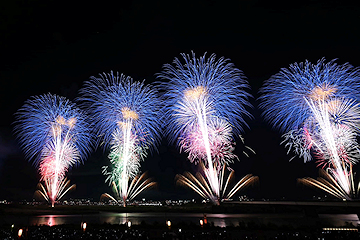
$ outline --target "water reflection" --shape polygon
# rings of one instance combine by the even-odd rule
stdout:
[[[52,214],[49,218],[48,223],[49,226],[57,225],[55,221],[55,219],[53,215]]]
[[[291,225],[295,227],[303,225],[312,225],[320,222],[325,227],[337,227],[351,224],[356,227],[360,222],[357,214],[319,214],[319,217],[308,217],[302,214],[222,214],[182,213],[103,213],[98,214],[76,215],[51,215],[29,216],[3,216],[0,220],[0,224],[7,224],[42,225],[49,225],[49,226],[65,224],[79,224],[83,222],[90,224],[101,224],[105,223],[114,224],[124,224],[130,220],[134,225],[138,225],[144,222],[148,224],[155,224],[153,223],[164,224],[168,219],[174,224],[181,223],[200,225],[200,220],[203,220],[203,223],[220,227],[245,225],[252,224],[274,224],[279,226],[284,225]]]
[[[30,226],[31,225],[46,225],[51,226],[65,224],[66,222],[64,216],[66,215],[42,215],[40,216],[35,216],[29,217]]]
[[[226,227],[227,225],[225,221],[226,220],[222,218],[221,217],[216,225],[220,227]],[[215,223],[214,224],[215,226]]]
[[[100,223],[120,224],[124,224],[128,222],[129,220],[134,224],[139,224],[137,220],[136,222],[136,218],[130,218],[128,217],[128,213],[104,213],[99,217]]]

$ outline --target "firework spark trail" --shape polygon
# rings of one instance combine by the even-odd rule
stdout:
[[[109,170],[108,166],[103,166],[103,173],[108,176],[106,180],[111,184],[115,183],[119,190],[119,196],[123,198],[124,204],[128,197],[129,191],[128,185],[130,180],[134,178],[139,172],[140,163],[147,155],[147,151],[155,146],[159,142],[160,136],[159,108],[158,103],[157,92],[152,89],[150,85],[146,85],[142,82],[135,82],[129,77],[120,74],[114,75],[112,71],[110,74],[100,74],[100,78],[91,77],[90,81],[85,82],[84,88],[80,90],[81,95],[80,99],[92,117],[96,134],[105,149],[110,149],[109,158],[113,168]]]
[[[185,91],[185,96],[183,100],[191,105],[193,112],[196,116],[198,127],[199,125],[200,135],[202,139],[201,143],[204,145],[205,150],[208,169],[205,169],[205,173],[210,182],[212,189],[216,196],[219,196],[220,192],[219,191],[219,183],[216,170],[213,166],[213,161],[212,159],[209,138],[209,131],[207,121],[207,116],[209,111],[210,113],[209,107],[211,109],[206,98],[205,92],[202,87],[197,87],[197,88]]]
[[[67,171],[72,166],[80,162],[87,156],[91,149],[91,138],[90,127],[87,122],[87,118],[82,111],[78,109],[75,105],[65,98],[55,95],[47,94],[34,97],[26,101],[24,105],[18,110],[15,131],[27,158],[33,161],[35,166],[39,167],[41,178],[47,185],[48,199],[53,206],[55,201],[60,197],[61,192],[59,189]]]
[[[227,192],[227,189],[234,177],[234,171],[232,171],[226,176],[225,172],[226,164],[224,164],[218,176],[219,178],[219,186],[221,193],[221,199],[229,199],[238,191],[256,183],[259,181],[259,177],[248,174],[239,181]],[[176,184],[183,185],[192,189],[202,197],[207,198],[215,202],[220,200],[216,195],[215,197],[213,193],[210,189],[209,184],[203,176],[199,172],[195,176],[188,172],[185,172],[184,175],[178,174],[176,176]],[[201,164],[200,166],[202,167],[204,172],[208,170]]]
[[[360,110],[358,103],[359,99],[358,93],[360,89],[360,77],[359,70],[348,64],[338,65],[333,60],[325,64],[322,58],[316,65],[308,62],[290,65],[290,69],[284,69],[279,73],[271,77],[260,91],[262,95],[260,99],[265,118],[277,128],[284,132],[286,147],[293,148],[295,153],[304,158],[305,162],[312,159],[311,152],[325,166],[329,167],[328,171],[336,180],[346,194],[351,195],[351,182],[349,170],[359,159],[359,151],[356,138],[359,132]]]
[[[352,169],[350,166],[349,176],[350,174],[349,178],[351,182],[351,194],[348,193],[344,191],[343,187],[339,185],[337,180],[332,176],[335,176],[331,173],[322,169],[319,169],[320,176],[316,179],[315,179],[308,177],[298,179],[298,182],[307,185],[318,188],[329,193],[330,194],[340,199],[344,199],[349,200],[358,196],[360,187],[360,182],[355,189],[353,174]],[[330,170],[332,169],[327,169]]]
[[[49,202],[52,202],[53,195],[51,190],[53,186],[52,185],[51,179],[47,178],[44,181],[44,185],[40,183],[39,182],[38,187],[39,189],[35,192],[34,197],[38,197],[39,196]],[[67,193],[71,190],[75,189],[76,185],[74,184],[70,186],[70,181],[65,178],[58,182],[58,187],[56,191],[56,199],[59,200]]]
[[[248,89],[248,84],[241,71],[223,58],[216,60],[214,54],[207,58],[204,56],[196,58],[194,52],[191,58],[189,55],[181,54],[186,64],[182,64],[176,57],[173,66],[169,64],[164,65],[164,69],[158,77],[168,82],[162,83],[163,96],[165,104],[164,108],[166,127],[165,131],[171,142],[175,142],[180,146],[180,150],[188,153],[189,160],[196,163],[204,161],[204,173],[208,180],[213,193],[218,199],[220,196],[220,188],[218,175],[221,168],[224,164],[232,161],[235,156],[232,152],[234,143],[232,141],[232,132],[240,133],[242,129],[242,125],[247,125],[242,117],[251,115],[244,108],[251,105],[247,99],[251,96],[244,90]]]
[[[342,146],[342,143],[336,143],[335,139],[336,135],[334,131],[333,127],[330,121],[329,113],[327,108],[327,104],[322,100],[320,100],[316,103],[306,100],[316,120],[320,127],[321,134],[322,140],[325,144],[326,150],[330,155],[330,160],[337,174],[337,178],[339,183],[346,193],[350,194],[350,183],[348,177],[348,173],[346,168],[342,166],[343,160],[340,158],[338,148]]]
[[[311,134],[313,135],[312,141],[316,143],[314,146],[314,150],[320,152],[322,157],[327,160],[332,170],[328,170],[332,174],[344,191],[351,197],[351,182],[349,169],[354,162],[355,164],[359,157],[359,151],[357,147],[356,134],[357,129],[353,128],[354,124],[345,124],[349,122],[345,122],[341,123],[342,118],[335,119],[330,116],[330,112],[335,112],[334,116],[338,116],[337,112],[345,112],[352,110],[350,119],[356,116],[360,117],[360,112],[357,105],[344,104],[339,108],[334,109],[329,107],[330,103],[335,100],[326,100],[328,101],[320,100],[314,101],[310,99],[307,102],[311,110],[316,121],[317,129],[318,130]],[[355,150],[356,154],[349,160],[350,154]]]
[[[146,172],[142,174],[142,175],[138,176],[140,175],[135,176],[131,182],[130,186],[128,188],[128,193],[127,191],[128,196],[127,200],[132,200],[138,195],[145,190],[150,188],[156,186],[156,182],[153,182],[151,178],[147,178],[147,176]],[[116,203],[118,203],[125,200],[118,200],[122,198],[117,199],[107,193],[101,195],[100,200],[101,201],[110,199]],[[121,189],[119,189],[119,186],[113,182],[112,181],[112,186],[116,196],[119,197]]]

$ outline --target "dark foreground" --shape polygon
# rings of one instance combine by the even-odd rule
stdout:
[[[157,224],[149,225],[145,223],[129,227],[124,224],[120,225],[113,225],[107,224],[87,226],[85,230],[79,225],[34,226],[23,227],[19,226],[2,226],[0,229],[0,239],[32,239],[36,240],[49,239],[75,240],[80,239],[175,239],[204,239],[208,240],[213,239],[250,239],[277,240],[300,239],[313,240],[350,239],[354,240],[360,239],[360,236],[357,228],[340,228],[328,230],[316,227],[312,228],[300,228],[294,229],[286,227],[278,227],[270,225],[264,226],[258,226],[253,224],[249,224],[245,226],[220,228],[209,225],[199,226],[185,223],[181,223],[168,227]],[[18,236],[20,229],[24,230],[22,236]]]
[[[293,239],[320,240],[343,239],[360,239],[359,226],[347,224],[336,229],[324,229],[321,224],[309,225],[295,225],[289,224],[281,226],[272,223],[260,224],[253,222],[239,222],[239,226],[216,227],[211,223],[205,224],[201,227],[199,223],[183,222],[174,223],[168,228],[164,222],[160,223],[156,222],[151,223],[141,222],[141,224],[129,227],[124,224],[98,224],[88,223],[85,230],[81,228],[80,223],[75,225],[35,226],[16,225],[12,226],[4,224],[0,228],[0,239],[34,239],[38,240],[53,239],[71,240],[84,239],[195,239],[247,239],[272,240]],[[318,214],[327,213],[347,213],[360,214],[360,202],[302,202],[250,202],[248,203],[238,203],[224,204],[220,206],[204,205],[197,205],[157,207],[139,207],[133,206],[125,208],[117,206],[57,206],[53,208],[46,206],[34,206],[13,204],[0,206],[0,216],[5,218],[10,214],[17,215],[60,214],[86,214],[104,212],[156,212],[160,211],[167,212],[184,212],[259,213],[301,213],[305,216],[316,219]],[[22,236],[18,237],[19,229],[23,230]]]

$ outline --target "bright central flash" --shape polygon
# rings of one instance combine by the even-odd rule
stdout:
[[[60,115],[56,118],[56,122],[61,125],[65,125],[66,123],[66,119],[62,116]]]
[[[315,101],[321,100],[325,100],[329,98],[332,94],[336,92],[338,90],[334,87],[330,86],[325,86],[325,85],[321,87],[318,86],[313,89],[310,94],[310,98]]]
[[[186,98],[191,100],[195,100],[200,98],[200,96],[208,94],[207,93],[207,92],[206,88],[202,86],[197,86],[199,87],[192,88],[188,90],[186,90],[184,94]]]
[[[71,118],[67,120],[62,116],[60,114],[56,119],[55,121],[57,121],[55,122],[61,125],[67,125],[71,128],[74,127],[74,126],[76,122],[76,118],[74,117]]]
[[[139,118],[138,114],[134,111],[133,112],[130,108],[126,107],[123,107],[121,110],[122,114],[124,119],[127,119],[138,120]]]

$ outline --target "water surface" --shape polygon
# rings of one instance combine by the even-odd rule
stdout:
[[[278,226],[291,226],[295,227],[320,225],[322,227],[337,227],[351,224],[356,227],[360,222],[357,214],[319,214],[318,217],[308,217],[301,213],[281,214],[228,214],[220,214],[184,213],[156,213],[152,212],[144,213],[122,213],[102,212],[97,214],[55,215],[22,216],[14,215],[8,215],[0,217],[0,224],[44,225],[79,224],[86,222],[89,224],[101,224],[105,223],[114,224],[123,224],[129,220],[134,224],[140,224],[144,222],[148,224],[152,224],[156,223],[163,224],[169,219],[173,224],[182,222],[199,224],[200,220],[206,218],[207,222],[216,226],[222,227],[231,226],[238,226],[242,224],[254,223],[258,225],[263,225],[274,224]]]

